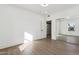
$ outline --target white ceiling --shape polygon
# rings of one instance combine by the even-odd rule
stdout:
[[[42,14],[53,14],[57,12],[63,11],[74,7],[79,6],[79,4],[50,4],[46,7],[43,7],[39,4],[18,4],[17,6],[21,7],[34,12]]]

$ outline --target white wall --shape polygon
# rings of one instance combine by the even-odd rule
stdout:
[[[77,7],[73,7],[63,11],[55,13],[56,14],[51,14],[51,20],[55,22],[52,22],[52,39],[56,39],[56,35],[60,32],[57,32],[60,30],[57,30],[56,25],[57,27],[56,20],[57,19],[61,18],[74,17],[79,16],[79,6],[75,6]],[[64,29],[64,28],[63,27],[63,29]]]
[[[0,49],[3,48],[12,46],[23,43],[24,39],[24,32],[26,32],[32,36],[33,36],[33,39],[38,39],[45,38],[46,37],[46,33],[45,20],[44,16],[31,12],[26,10],[19,7],[17,7],[13,5],[0,5]],[[42,35],[44,36],[41,36],[41,26],[40,27],[41,23],[41,20],[43,20],[42,23],[42,25],[44,25],[42,28],[43,30]]]
[[[59,35],[61,31],[61,22],[58,18],[56,21],[56,36],[60,36]]]
[[[54,18],[51,14],[50,20],[51,18],[51,30],[52,34],[51,32],[51,38],[52,40],[56,40],[56,19],[54,19]]]
[[[61,24],[60,27],[61,25],[60,31],[61,29],[61,34],[69,35],[78,36],[79,36],[79,18],[75,17],[76,18],[73,18],[61,20]],[[75,31],[68,31],[68,24],[75,24]]]

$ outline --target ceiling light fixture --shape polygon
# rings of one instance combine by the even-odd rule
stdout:
[[[41,4],[41,6],[46,7],[49,5],[47,4]]]

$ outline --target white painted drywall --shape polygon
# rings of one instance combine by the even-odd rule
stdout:
[[[46,24],[44,16],[40,15],[30,11],[28,11],[25,9],[18,7],[14,5],[0,5],[0,49],[3,48],[4,48],[12,46],[23,43],[24,41],[24,32],[28,33],[28,36],[32,35],[30,36],[32,37],[33,35],[33,39],[39,39],[47,37],[46,36],[46,28],[45,24]],[[42,27],[43,31],[41,33],[41,27]],[[41,26],[41,22],[42,22],[42,26]]]
[[[61,23],[61,28],[60,31],[61,29],[61,34],[71,35],[78,36],[79,36],[79,32],[78,34],[79,30],[79,19],[78,21],[79,17],[78,18],[79,14],[78,11],[79,13],[79,6],[75,6],[77,7],[71,8],[69,9],[61,12],[55,15],[56,16],[58,17],[56,18],[55,16],[56,19],[60,18],[65,18],[65,19],[65,20],[62,20]],[[73,21],[76,25],[75,30],[75,32],[71,31],[72,32],[67,31],[67,23],[72,23]],[[66,18],[70,18],[68,19],[67,20]]]
[[[52,26],[52,39],[56,39],[56,35],[60,32],[57,32],[61,29],[57,30],[56,25],[57,27],[56,20],[56,19],[63,18],[74,17],[79,16],[79,6],[75,6],[77,7],[73,7],[63,11],[52,14],[51,13]],[[75,34],[75,35],[79,35],[77,34],[79,33]],[[64,28],[63,27],[63,29],[64,29]],[[63,31],[64,33],[64,30]]]
[[[51,18],[51,38],[52,40],[56,40],[56,19],[54,19],[54,18],[51,14],[50,20]]]
[[[61,25],[61,22],[58,18],[56,21],[56,35],[58,36],[60,34],[61,30],[60,31],[61,27],[60,29]]]
[[[61,32],[59,33],[67,35],[79,36],[79,18],[75,18],[77,17],[73,18],[61,20],[61,26],[60,24],[61,28],[60,27]],[[75,24],[75,29],[74,27],[75,31],[68,31],[68,24]]]

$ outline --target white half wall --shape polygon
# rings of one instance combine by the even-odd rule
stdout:
[[[25,39],[27,39],[30,37],[31,34],[32,41],[34,39],[39,39],[47,37],[46,36],[46,30],[45,23],[46,25],[45,19],[46,18],[42,15],[29,11],[28,11],[25,9],[18,7],[14,5],[0,5],[0,49],[12,46],[23,43],[24,41],[24,32],[28,33],[27,36],[30,36],[27,38],[26,36]],[[41,27],[42,27],[43,31],[41,33]],[[44,26],[40,26],[42,25],[40,24],[44,25]]]

